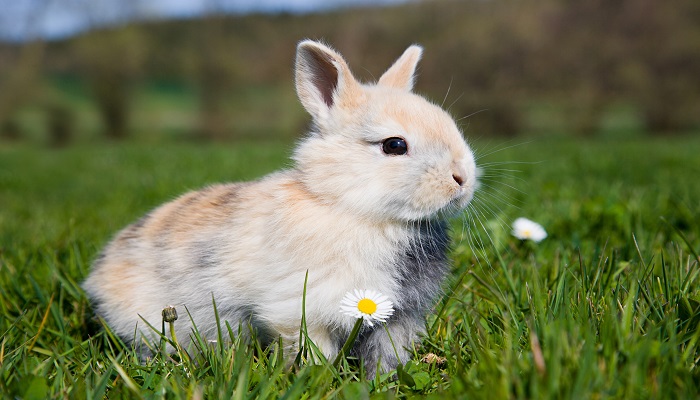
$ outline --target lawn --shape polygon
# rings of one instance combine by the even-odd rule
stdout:
[[[263,398],[356,398],[424,395],[442,398],[700,398],[700,258],[700,137],[616,140],[518,139],[508,142],[474,141],[484,173],[482,189],[468,214],[453,221],[452,272],[442,299],[427,320],[428,334],[413,358],[399,373],[366,378],[353,364],[285,366],[278,344],[263,350],[232,337],[233,345],[208,347],[194,359],[161,356],[142,364],[134,352],[92,317],[90,306],[79,286],[97,252],[116,231],[155,206],[187,190],[215,182],[253,179],[287,165],[292,143],[267,141],[220,144],[164,143],[92,143],[54,150],[20,145],[0,146],[0,388],[3,398]],[[521,242],[510,235],[510,223],[521,215],[543,224],[550,236],[540,243]]]

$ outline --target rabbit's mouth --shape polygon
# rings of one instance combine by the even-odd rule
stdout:
[[[473,191],[462,189],[453,197],[445,204],[437,210],[436,215],[449,218],[454,217],[462,213],[467,207],[471,200],[473,196]]]
[[[449,202],[450,206],[460,211],[466,208],[473,198],[474,194],[474,190],[473,186],[462,186],[455,196]]]

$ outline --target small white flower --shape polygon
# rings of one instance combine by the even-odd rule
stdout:
[[[535,222],[522,217],[515,220],[513,224],[513,228],[512,235],[521,240],[531,240],[535,242],[539,242],[546,238],[547,234],[544,228],[539,224]]]
[[[371,326],[373,326],[373,321],[384,322],[392,315],[394,311],[392,302],[385,296],[376,291],[370,290],[356,290],[353,292],[347,292],[341,302],[340,311],[349,316],[356,318],[362,318]]]

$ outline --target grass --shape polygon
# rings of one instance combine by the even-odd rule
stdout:
[[[426,397],[445,398],[699,398],[700,388],[700,258],[700,181],[700,138],[686,137],[672,140],[636,139],[626,141],[538,140],[522,144],[476,142],[487,172],[470,220],[454,220],[453,270],[443,297],[427,320],[428,334],[414,358],[396,374],[365,379],[357,368],[344,362],[336,369],[329,363],[287,368],[278,345],[262,349],[233,337],[232,346],[202,346],[202,352],[193,361],[185,357],[157,357],[143,365],[134,352],[92,317],[91,309],[78,283],[86,276],[92,259],[113,233],[151,208],[184,191],[220,181],[252,179],[286,165],[291,143],[244,142],[233,145],[158,143],[93,144],[54,150],[17,146],[0,148],[0,392],[6,398],[311,398]],[[508,224],[520,215],[544,224],[550,236],[540,244],[522,243],[510,236]],[[228,326],[222,324],[222,338],[230,336]],[[420,360],[428,354],[434,355],[432,364]]]

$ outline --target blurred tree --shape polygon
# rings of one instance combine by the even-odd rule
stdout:
[[[700,125],[700,26],[697,21],[700,16],[700,5],[692,0],[681,1],[684,7],[672,7],[650,0],[629,1],[625,5],[622,22],[624,40],[631,45],[627,52],[628,58],[624,70],[624,78],[630,94],[636,98],[643,115],[645,125],[650,132],[661,134],[684,131]]]
[[[235,49],[228,47],[225,35],[224,20],[222,16],[213,15],[207,18],[197,38],[195,71],[200,103],[200,118],[199,133],[206,139],[224,139],[228,133],[228,121],[225,108],[225,101],[234,81],[234,75],[232,71],[231,55]]]
[[[209,14],[202,19],[146,23],[137,27],[94,32],[75,40],[84,77],[88,77],[108,132],[113,136],[123,135],[127,128],[131,90],[143,71],[146,79],[185,81],[197,89],[199,105],[198,135],[212,140],[233,137],[241,115],[252,94],[264,105],[266,92],[256,86],[291,84],[295,43],[304,38],[321,39],[338,48],[348,59],[359,79],[372,81],[411,43],[423,44],[427,53],[420,66],[416,90],[450,107],[453,114],[467,125],[469,135],[510,135],[533,129],[554,129],[581,135],[597,134],[609,120],[610,110],[631,109],[632,127],[644,123],[651,132],[676,131],[700,126],[700,10],[700,2],[693,0],[662,2],[651,0],[558,0],[486,1],[426,0],[397,7],[358,9],[306,15],[265,15],[225,16],[218,0],[209,0]],[[279,99],[278,108],[300,109],[291,96]],[[255,126],[255,120],[270,114],[263,112],[259,115],[246,115],[246,127]],[[51,62],[65,66],[65,57],[55,56]]]
[[[0,138],[7,140],[14,141],[21,139],[21,130],[15,118],[10,117],[6,117],[0,121]]]
[[[518,19],[520,7],[515,5],[493,2],[471,5],[467,14],[462,3],[454,2],[444,9],[438,19],[439,34],[430,44],[432,57],[426,63],[424,70],[430,84],[444,85],[449,76],[450,87],[457,90],[455,101],[446,98],[446,105],[457,118],[464,118],[464,124],[473,135],[484,136],[496,135],[511,136],[522,131],[522,121],[519,100],[524,88],[525,59],[530,51],[531,39],[527,32],[522,32],[527,25],[522,18]],[[494,23],[493,16],[501,18],[500,23]]]
[[[142,68],[147,50],[147,37],[143,33],[140,27],[132,25],[115,29],[97,31],[79,38],[75,45],[76,54],[95,100],[107,137],[114,139],[120,139],[126,137],[128,132],[129,116],[132,91],[135,81],[142,73]]]
[[[72,111],[67,105],[60,102],[55,102],[45,106],[47,129],[49,135],[50,145],[54,147],[62,147],[67,145],[71,141],[75,127],[74,120],[74,115]]]
[[[1,13],[0,23],[5,24],[21,25],[20,30],[25,32],[28,38],[25,43],[15,46],[9,46],[5,53],[4,62],[0,63],[0,135],[7,138],[18,139],[21,135],[21,125],[17,122],[15,114],[19,109],[32,101],[42,89],[41,70],[46,48],[46,44],[37,33],[38,29],[38,22],[48,6],[50,0],[35,0],[34,5],[35,12],[26,20],[8,20],[13,16]]]
[[[41,89],[41,66],[45,50],[45,41],[36,40],[17,47],[12,53],[18,53],[14,55],[7,55],[8,60],[0,70],[0,126],[2,137],[17,139],[21,136],[21,128],[15,118],[15,113],[34,98]]]
[[[657,133],[686,130],[697,122],[700,87],[700,31],[697,22],[697,1],[681,0],[671,3],[659,2],[652,0],[589,1],[561,0],[554,3],[545,27],[549,40],[540,56],[539,73],[550,78],[549,92],[568,91],[567,109],[572,111],[567,118],[574,132],[588,134],[597,132],[602,113],[614,102],[622,101],[638,107],[648,131]]]
[[[199,95],[199,121],[198,134],[205,139],[221,140],[231,135],[230,128],[230,123],[226,109],[226,101],[234,87],[236,80],[236,69],[238,65],[236,57],[236,47],[232,44],[236,36],[228,34],[226,23],[228,19],[222,14],[222,6],[218,0],[207,0],[206,5],[206,16],[197,26],[198,28],[193,41],[194,49],[191,67]]]
[[[547,41],[536,56],[538,68],[533,70],[544,84],[545,89],[554,94],[564,110],[567,126],[574,134],[588,136],[599,132],[603,112],[612,100],[616,78],[615,67],[619,59],[615,29],[616,19],[621,2],[616,1],[594,0],[582,2],[571,0],[562,0],[553,4],[544,23]]]

